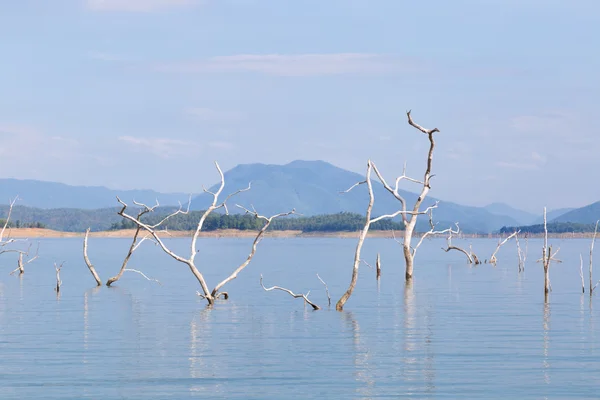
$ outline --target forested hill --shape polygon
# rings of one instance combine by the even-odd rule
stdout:
[[[133,224],[117,215],[119,208],[108,208],[93,210],[69,209],[54,209],[46,210],[20,206],[15,206],[11,218],[11,227],[43,227],[60,231],[82,232],[89,227],[94,231],[112,230],[134,228]],[[276,230],[297,230],[311,232],[357,231],[364,226],[364,215],[349,213],[336,213],[336,214],[305,217],[288,217],[275,219],[270,228]],[[251,215],[236,214],[232,215],[213,213],[206,220],[203,230],[208,231],[219,229],[238,229],[242,230],[259,229],[264,223]],[[173,230],[191,230],[195,229],[202,213],[201,211],[191,211],[186,215],[178,215],[170,219],[163,227]],[[154,224],[176,209],[172,207],[158,208],[155,213],[144,215],[143,221]],[[370,227],[374,230],[403,230],[401,223],[385,220],[375,223]],[[0,212],[3,217],[7,216],[8,206],[0,206]]]
[[[577,233],[594,232],[595,224],[586,224],[567,222],[551,222],[547,224],[547,229],[549,233]],[[519,230],[523,233],[528,233],[537,234],[544,233],[544,224],[535,224],[535,225],[512,227],[504,227],[500,229],[500,234],[510,233]]]

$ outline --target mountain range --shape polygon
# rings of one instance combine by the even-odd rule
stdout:
[[[348,193],[341,193],[357,182],[364,180],[364,175],[342,169],[324,161],[304,161],[298,160],[284,165],[252,164],[241,164],[224,173],[226,185],[223,196],[247,186],[251,182],[251,190],[239,194],[229,201],[229,212],[244,212],[235,203],[248,208],[255,207],[262,215],[270,215],[296,208],[297,212],[307,216],[345,212],[364,214],[368,203],[368,193],[365,185],[360,185]],[[86,225],[88,219],[95,221],[118,221],[111,216],[116,205],[115,196],[119,195],[124,201],[134,200],[153,204],[157,198],[164,207],[187,202],[188,195],[180,193],[161,193],[151,190],[114,190],[103,187],[72,186],[59,183],[30,180],[0,179],[0,204],[6,204],[9,198],[19,195],[19,209],[17,214],[38,216],[39,220],[52,221],[59,216],[69,214],[76,215],[82,221],[70,221],[66,224],[76,230]],[[484,207],[467,206],[427,196],[421,209],[439,202],[433,213],[435,223],[441,228],[453,226],[457,221],[464,233],[487,233],[496,231],[505,226],[518,226],[540,223],[540,216],[500,203],[494,203]],[[564,209],[548,212],[548,221],[594,222],[600,214],[600,202],[578,209]],[[399,202],[386,191],[373,174],[373,188],[375,197],[374,216],[397,211]],[[203,193],[192,198],[191,209],[198,210],[206,208],[212,199],[211,194]],[[399,190],[409,205],[414,203],[418,195],[410,190]],[[417,229],[428,229],[428,217],[420,217]],[[420,190],[419,185],[407,183],[409,189]],[[215,191],[219,185],[215,185],[208,190]],[[27,207],[36,209],[24,212]],[[390,176],[389,180],[393,182],[394,177]]]

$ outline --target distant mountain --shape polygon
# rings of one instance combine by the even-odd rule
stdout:
[[[547,211],[547,221],[552,221],[565,214],[576,209],[572,208],[562,208],[560,209],[559,209]],[[539,215],[533,222],[533,224],[543,224],[543,215]]]
[[[368,199],[367,187],[361,186],[346,194],[339,193],[359,181],[364,180],[364,176],[342,169],[323,161],[299,161],[283,165],[249,164],[239,165],[225,173],[225,195],[238,189],[246,187],[252,181],[252,189],[237,196],[230,201],[229,208],[230,212],[242,212],[233,205],[237,203],[247,208],[254,206],[262,215],[270,215],[294,208],[305,216],[348,212],[364,214]],[[440,201],[438,209],[434,211],[434,220],[443,228],[458,222],[464,232],[490,232],[505,226],[518,225],[516,220],[508,216],[494,214],[483,208],[465,206],[449,202]],[[398,201],[391,196],[373,176],[375,200],[374,215],[392,212],[398,209]],[[192,199],[192,209],[205,209],[212,199],[211,195],[204,193]],[[415,203],[418,194],[401,190],[400,192],[410,205]],[[427,217],[422,216],[418,227],[422,230],[428,225]],[[436,199],[428,197],[421,208],[435,204]],[[216,185],[209,190],[216,191]],[[390,181],[396,178],[389,176]]]
[[[559,216],[553,219],[552,218],[552,222],[567,222],[585,224],[594,224],[600,217],[600,201],[588,205],[580,208],[574,209]]]
[[[18,205],[45,209],[60,208],[94,209],[117,206],[116,198],[117,194],[124,202],[130,202],[134,199],[141,202],[154,204],[157,198],[162,205],[177,205],[178,201],[187,202],[189,194],[171,193],[159,193],[152,190],[112,190],[105,187],[95,186],[74,186],[58,183],[33,180],[0,179],[0,204],[8,204],[8,201],[18,195],[19,199]]]
[[[483,207],[483,208],[493,214],[502,216],[506,216],[510,217],[516,221],[520,225],[528,225],[534,223],[537,217],[537,215],[527,212],[522,210],[516,209],[504,203],[493,203]]]

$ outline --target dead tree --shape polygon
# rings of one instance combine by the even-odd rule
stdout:
[[[548,295],[551,290],[551,286],[549,276],[550,261],[561,262],[561,261],[555,258],[555,257],[560,249],[558,249],[553,255],[552,250],[552,246],[548,246],[548,233],[547,228],[546,207],[544,207],[544,212],[543,216],[544,222],[544,238],[543,253],[542,258],[537,262],[541,261],[543,265],[544,271],[544,290],[546,301]]]
[[[380,255],[378,252],[376,260],[376,279],[379,280],[381,275],[381,262]]]
[[[326,293],[328,300],[328,305],[330,308],[331,304],[331,299],[327,284],[325,282],[319,275],[318,273],[317,276],[317,277],[321,282],[324,285]]]
[[[518,272],[523,272],[525,267],[525,263],[527,255],[528,249],[528,238],[526,234],[525,241],[525,250],[523,251],[520,245],[518,235],[515,235],[515,239],[517,248],[517,253],[519,261],[518,268]]]
[[[190,270],[201,286],[202,292],[197,292],[200,296],[207,300],[208,304],[212,306],[217,298],[222,297],[227,298],[228,294],[224,292],[223,295],[217,291],[225,284],[236,277],[250,262],[256,251],[256,247],[272,220],[278,217],[288,215],[294,213],[294,210],[286,213],[278,214],[268,218],[259,215],[255,212],[255,217],[265,220],[265,223],[255,238],[251,252],[246,261],[235,270],[231,275],[210,291],[203,275],[198,269],[195,264],[195,259],[198,253],[197,246],[197,241],[206,219],[213,211],[223,208],[228,214],[227,202],[231,197],[244,191],[250,190],[250,186],[247,188],[239,190],[227,196],[223,202],[219,202],[219,198],[224,188],[225,182],[224,175],[217,162],[214,163],[220,176],[220,184],[218,189],[215,193],[204,188],[204,192],[213,196],[213,200],[211,204],[202,215],[199,221],[192,237],[190,249],[190,254],[188,258],[183,257],[175,253],[169,249],[159,235],[160,231],[156,229],[172,216],[187,213],[180,209],[174,213],[170,214],[157,224],[153,225],[146,224],[135,217],[126,213],[127,205],[117,197],[118,202],[122,205],[122,209],[117,213],[121,216],[139,226],[152,235],[152,236],[161,249],[175,260],[188,266]],[[151,208],[141,203],[135,203],[144,208]]]
[[[140,233],[142,229],[142,225],[136,225],[136,229],[130,246],[127,254],[117,275],[108,279],[106,286],[110,286],[121,278],[124,272],[129,271],[138,273],[150,281],[155,281],[160,284],[158,280],[149,278],[140,271],[132,269],[127,269],[128,263],[132,255],[144,241],[149,239],[152,240],[150,232],[148,233],[140,239]],[[159,205],[158,199],[155,205],[151,207],[139,203],[133,202],[137,205],[140,205],[141,207],[136,218],[137,221],[141,221],[141,217],[146,214],[154,211]],[[169,218],[178,214],[188,214],[191,201],[191,196],[188,201],[187,211],[183,211],[181,204],[179,209],[176,213],[169,215]],[[159,226],[168,220],[164,219],[154,226],[155,227]],[[163,232],[167,232],[165,229]]]
[[[582,287],[582,293],[585,293],[585,285],[583,273],[583,259],[581,253],[580,256],[580,275]]]
[[[342,311],[345,304],[352,294],[357,282],[359,268],[361,261],[361,252],[364,241],[372,224],[384,219],[391,219],[397,216],[415,212],[415,211],[406,211],[405,207],[391,214],[387,214],[372,218],[371,215],[375,199],[372,185],[371,174],[374,169],[374,165],[369,159],[367,163],[366,180],[358,182],[342,193],[348,193],[356,187],[361,185],[366,184],[368,188],[369,198],[369,202],[367,208],[364,226],[360,233],[355,252],[351,281],[349,287],[336,304],[336,311]],[[423,214],[429,212],[430,209],[437,207],[437,204],[422,212],[416,211],[417,213]]]
[[[510,235],[506,238],[498,243],[496,250],[495,250],[490,258],[489,262],[495,265],[497,262],[496,254],[497,254],[500,248],[512,238],[517,236],[520,231],[515,231]]]
[[[90,261],[87,253],[88,243],[88,238],[90,230],[90,228],[87,228],[84,238],[83,245],[83,252],[84,260],[89,270],[96,282],[97,286],[101,286],[102,282],[92,263]]]
[[[474,263],[474,264],[478,265],[482,263],[478,258],[476,254],[474,253],[472,249],[472,245],[470,245],[469,249],[469,254],[471,257]]]
[[[263,278],[261,273],[260,280],[260,284],[262,288],[266,291],[279,290],[283,291],[291,295],[292,297],[297,298],[301,298],[303,299],[305,303],[309,304],[313,309],[314,310],[319,310],[320,308],[319,306],[308,299],[308,295],[310,291],[306,294],[297,294],[288,289],[281,287],[277,286],[273,286],[269,288],[266,288],[263,283]]]
[[[447,247],[441,249],[448,253],[451,250],[453,250],[461,252],[466,256],[469,263],[469,264],[473,264],[473,258],[471,254],[465,250],[459,247],[452,245],[452,241],[451,243],[453,233],[454,234],[458,234],[460,233],[460,229],[458,223],[456,223],[457,230],[455,231],[454,232],[451,228],[449,231],[449,235],[447,239]]]
[[[218,284],[216,285],[211,294],[214,298],[224,297],[226,300],[229,296],[227,292],[219,292],[220,289],[226,284],[232,280],[237,278],[237,276],[242,270],[246,268],[251,261],[257,251],[257,247],[273,220],[276,218],[287,216],[295,213],[295,209],[289,212],[277,214],[270,217],[263,216],[258,214],[255,209],[251,211],[241,206],[237,205],[236,206],[246,211],[246,214],[254,215],[255,218],[264,221],[263,225],[256,236],[253,242],[250,253],[245,261],[232,273],[226,278]]]
[[[54,265],[56,272],[56,286],[54,290],[57,292],[57,296],[60,292],[60,287],[62,286],[62,282],[60,278],[60,270],[62,269],[64,262],[63,262],[59,265],[56,264],[58,263],[54,263]]]
[[[406,265],[405,270],[405,280],[412,280],[415,251],[411,245],[412,238],[417,221],[418,215],[424,213],[419,211],[421,206],[431,187],[429,182],[433,176],[431,173],[433,154],[435,143],[433,134],[440,131],[436,128],[432,129],[426,129],[414,122],[411,116],[411,111],[407,111],[408,124],[427,135],[430,143],[423,182],[406,176],[405,167],[402,175],[396,179],[394,189],[386,181],[375,165],[373,165],[373,169],[384,187],[401,203],[402,211],[402,218],[404,226],[403,241],[403,251]],[[406,200],[399,194],[398,190],[399,182],[405,180],[421,185],[421,191],[410,212],[407,208]]]
[[[595,229],[594,233],[590,247],[589,268],[589,291],[590,297],[592,296],[595,289],[598,285],[600,281],[593,286],[593,251],[598,229],[598,224],[600,221],[596,221]]]
[[[22,275],[24,272],[24,266],[32,262],[38,258],[39,248],[39,241],[38,244],[36,251],[35,256],[24,262],[23,260],[24,256],[28,256],[31,248],[31,243],[27,251],[14,250],[19,253],[18,262],[18,267],[9,274],[12,275],[16,272],[19,271],[19,275]]]

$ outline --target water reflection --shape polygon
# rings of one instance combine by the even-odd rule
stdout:
[[[550,325],[551,312],[550,307],[550,303],[546,301],[544,304],[543,313],[543,362],[544,382],[549,385],[551,381],[550,376],[550,368],[551,366],[549,360],[550,333],[551,326]]]
[[[357,394],[362,398],[368,399],[373,397],[373,391],[376,379],[375,376],[375,371],[370,363],[371,355],[370,350],[361,338],[360,330],[360,326],[358,322],[355,318],[352,312],[344,312],[344,319],[352,332],[352,336],[354,361],[354,366],[355,370],[354,375],[355,381],[359,384],[356,390]]]
[[[212,353],[211,348],[212,333],[213,328],[210,318],[213,308],[208,307],[195,314],[190,323],[190,342],[189,371],[190,377],[199,381],[191,383],[189,390],[194,395],[204,394],[212,396],[223,391],[222,383],[212,381],[210,384],[208,380],[214,378],[214,371],[223,366],[217,364],[216,359]]]
[[[414,392],[420,389],[418,383],[419,379],[424,379],[425,392],[429,395],[434,394],[436,389],[435,382],[436,378],[435,371],[435,357],[432,344],[433,340],[433,331],[432,326],[433,318],[429,309],[421,313],[424,319],[424,324],[420,324],[417,320],[419,313],[412,280],[405,283],[404,298],[404,343],[403,348],[404,352],[403,363],[404,370],[403,375],[404,380],[409,383],[408,389],[410,393]],[[425,332],[425,336],[421,335]]]

